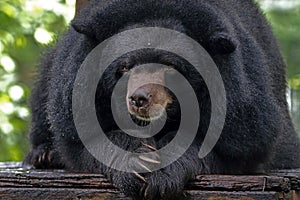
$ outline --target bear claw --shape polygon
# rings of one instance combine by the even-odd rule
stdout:
[[[150,145],[143,143],[142,143],[144,146],[153,151],[157,151],[158,150],[154,147]]]
[[[155,164],[160,164],[161,162],[157,160],[155,160],[151,158],[144,156],[140,155],[139,158],[144,161]]]
[[[133,170],[133,175],[134,173],[136,177],[137,177],[145,183],[147,183],[147,180],[142,176],[138,173],[134,171]]]
[[[153,171],[150,169],[146,166],[140,162],[137,162],[138,165],[147,171],[151,173]]]

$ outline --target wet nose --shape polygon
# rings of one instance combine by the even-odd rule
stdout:
[[[129,103],[130,105],[135,107],[138,108],[146,108],[149,104],[149,103],[151,96],[146,90],[147,89],[141,88],[137,89],[129,98]]]

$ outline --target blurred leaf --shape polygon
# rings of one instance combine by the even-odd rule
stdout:
[[[292,78],[296,74],[300,74],[300,17],[300,6],[288,10],[286,9],[278,9],[270,10],[267,14],[270,21],[274,31],[280,43],[281,49],[288,66],[287,74],[288,78]]]
[[[291,88],[291,89],[296,90],[300,90],[300,74],[299,74],[295,76],[293,76],[293,77],[289,79],[289,84]]]
[[[47,1],[45,0],[33,0],[29,1],[21,0],[0,0],[0,60],[6,56],[5,61],[6,67],[10,67],[10,71],[5,70],[6,68],[0,64],[0,104],[5,112],[0,111],[0,161],[22,160],[29,148],[28,141],[28,132],[29,118],[27,104],[28,98],[30,94],[30,89],[34,80],[39,60],[44,51],[46,46],[41,44],[35,39],[34,34],[38,28],[44,29],[51,33],[55,38],[63,32],[67,26],[67,22],[64,15],[61,14],[62,10],[65,10],[66,14],[70,11],[61,7],[66,6],[64,1],[61,1],[59,14],[54,10],[44,9],[45,3],[57,6],[58,0]],[[8,93],[10,87],[16,85],[20,86],[25,91],[19,100],[13,100]],[[16,68],[11,68],[12,63]],[[13,109],[11,111],[11,105],[13,105]]]

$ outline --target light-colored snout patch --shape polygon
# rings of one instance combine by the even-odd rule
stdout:
[[[149,70],[145,68],[141,67],[141,68],[137,67],[130,70],[129,75],[127,89],[126,101],[128,110],[130,114],[141,120],[145,121],[149,121],[156,120],[166,113],[166,109],[168,105],[172,103],[172,98],[165,87],[165,74],[167,71],[174,70],[173,68],[165,68],[153,69]],[[140,99],[143,100],[143,103],[138,103]]]

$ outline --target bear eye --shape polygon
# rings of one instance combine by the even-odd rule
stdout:
[[[128,72],[130,69],[130,67],[126,65],[124,65],[119,68],[119,72],[123,74],[124,73]]]

